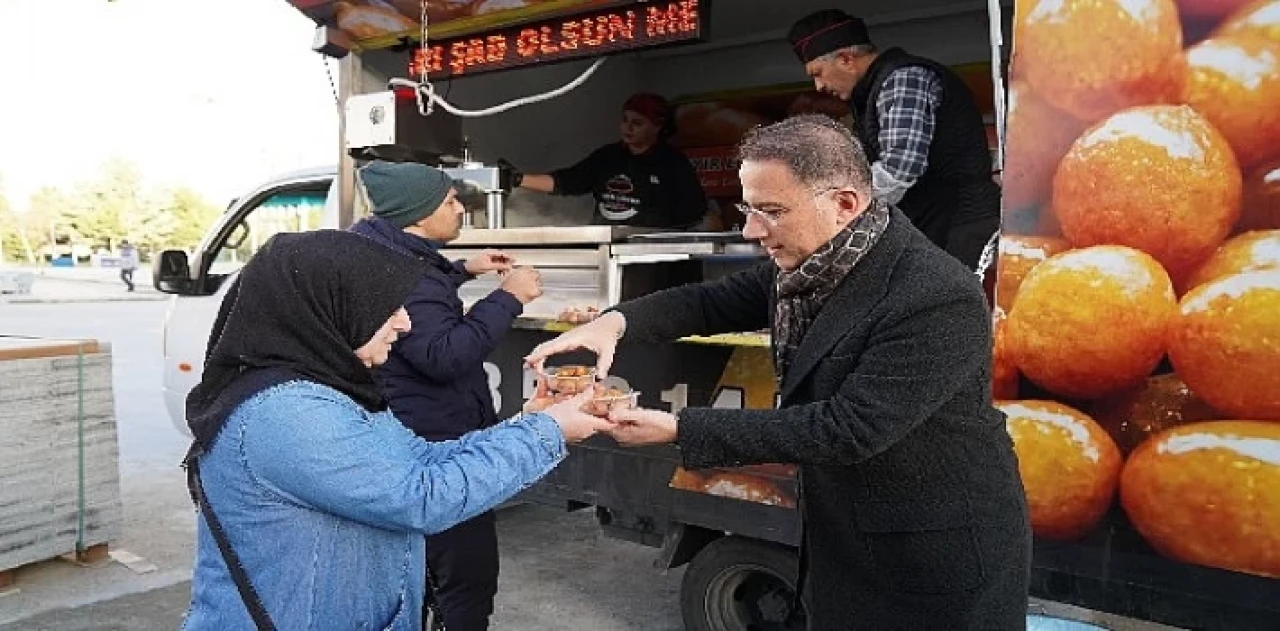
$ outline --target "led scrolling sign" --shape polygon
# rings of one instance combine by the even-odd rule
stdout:
[[[418,78],[425,64],[431,79],[441,79],[536,64],[543,64],[634,49],[701,40],[705,33],[704,8],[698,0],[676,0],[577,15],[504,29],[491,33],[455,38],[432,44],[426,52],[416,47],[409,65],[409,76]]]

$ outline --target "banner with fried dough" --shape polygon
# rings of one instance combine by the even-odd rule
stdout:
[[[996,283],[994,393],[1016,447],[1038,539],[1090,543],[1112,550],[1263,577],[1280,577],[1280,0],[1016,0],[1003,180],[1004,216]]]

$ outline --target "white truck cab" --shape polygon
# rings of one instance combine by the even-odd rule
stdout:
[[[274,234],[322,228],[336,228],[338,223],[336,186],[337,166],[329,166],[289,172],[268,180],[234,201],[207,233],[198,249],[189,260],[186,252],[174,250],[164,252],[154,263],[153,277],[157,290],[174,295],[169,302],[163,327],[163,389],[166,408],[172,423],[179,432],[191,436],[185,418],[185,400],[188,393],[200,380],[209,335],[226,292],[236,274],[261,245]]]

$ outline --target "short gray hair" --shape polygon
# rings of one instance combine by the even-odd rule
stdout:
[[[835,61],[838,56],[843,52],[856,57],[868,55],[875,53],[877,49],[874,44],[867,44],[858,44],[838,49],[819,56],[816,60],[827,62]]]
[[[844,125],[828,116],[820,114],[806,114],[788,118],[776,123],[751,129],[743,138],[738,151],[740,161],[779,162],[786,164],[801,183],[815,191],[830,187],[851,187],[869,194],[872,180],[870,165],[862,145]]]

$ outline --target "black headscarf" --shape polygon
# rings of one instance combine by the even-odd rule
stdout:
[[[308,232],[279,234],[268,240],[243,269],[223,301],[208,342],[202,380],[186,397],[186,418],[198,446],[208,451],[230,413],[243,401],[266,388],[297,378],[333,387],[373,412],[385,409],[386,403],[371,371],[356,356],[353,350],[365,345],[403,303],[425,272],[421,263],[358,234],[334,229]]]

